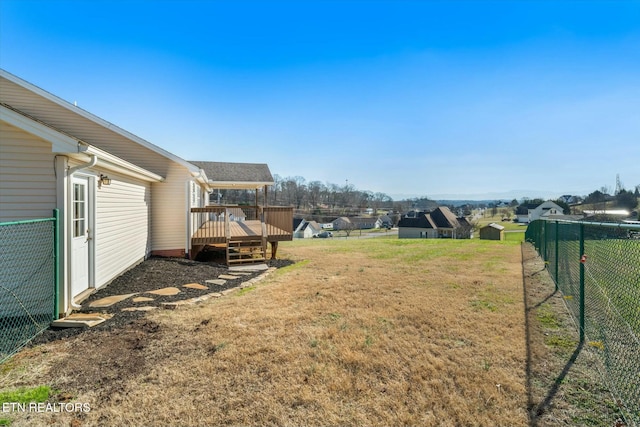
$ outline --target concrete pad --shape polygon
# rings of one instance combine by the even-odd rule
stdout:
[[[147,302],[155,300],[153,299],[155,298],[145,297],[136,297],[132,299],[132,301],[137,303],[140,302]]]
[[[155,306],[142,306],[140,307],[131,307],[123,308],[121,311],[131,312],[136,311],[149,311],[154,310],[159,308]]]
[[[223,274],[218,276],[219,279],[232,280],[236,279],[239,277],[228,274]]]
[[[147,293],[162,296],[171,296],[179,294],[181,292],[178,288],[174,287],[167,287],[160,289],[156,290],[147,292],[144,293]]]
[[[263,271],[267,270],[269,267],[265,264],[250,264],[252,265],[234,266],[229,267],[229,271],[230,273],[236,271],[246,271],[250,272]]]
[[[214,279],[210,280],[206,280],[205,283],[209,283],[210,284],[222,286],[223,285],[226,283],[226,280],[220,279]]]
[[[109,314],[79,313],[75,313],[68,316],[62,319],[59,319],[52,322],[51,326],[56,327],[62,327],[66,328],[71,327],[92,327],[104,322],[113,316]]]
[[[112,305],[122,301],[138,293],[130,293],[132,294],[116,295],[104,298],[94,301],[88,305],[91,307],[108,307]]]
[[[187,284],[183,285],[183,287],[193,289],[202,290],[206,290],[210,289],[206,286],[202,285],[198,283],[189,283],[191,284]]]

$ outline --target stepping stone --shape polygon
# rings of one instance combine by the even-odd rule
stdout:
[[[235,266],[229,267],[229,272],[240,271],[255,272],[268,270],[269,267],[265,264],[251,264],[253,265]]]
[[[202,290],[206,290],[210,289],[206,286],[202,285],[198,283],[189,283],[191,284],[187,284],[183,285],[183,287],[193,289]]]
[[[137,303],[140,302],[147,302],[155,300],[153,299],[155,298],[145,297],[136,297],[132,299],[132,301]]]
[[[75,313],[60,319],[56,320],[52,322],[51,326],[58,327],[92,327],[101,323],[107,320],[113,316],[110,314],[78,313]]]
[[[219,279],[232,280],[236,279],[239,277],[227,274],[223,274],[218,276]]]
[[[237,272],[233,271],[228,274],[236,276],[243,276],[250,275],[253,273],[247,272]]]
[[[88,305],[91,307],[108,307],[112,305],[122,301],[136,294],[137,293],[130,293],[132,294],[116,295],[104,298],[94,301]]]
[[[206,280],[205,283],[209,283],[210,284],[222,286],[223,285],[226,283],[226,280],[220,279],[214,279],[210,280]]]
[[[140,307],[130,307],[124,308],[120,311],[132,312],[137,311],[149,311],[154,310],[159,308],[155,306],[142,306]]]
[[[165,288],[164,288],[153,291],[145,292],[152,294],[162,296],[171,296],[176,295],[181,292],[178,288],[174,287],[167,287]]]

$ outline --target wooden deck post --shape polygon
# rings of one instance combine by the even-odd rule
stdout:
[[[271,259],[276,260],[274,259],[278,259],[276,257],[278,245],[278,241],[272,241],[270,242],[271,248]]]

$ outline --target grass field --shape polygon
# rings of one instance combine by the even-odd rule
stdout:
[[[90,402],[91,412],[77,415],[57,414],[16,415],[14,424],[47,425],[51,422],[71,423],[76,416],[78,425],[317,425],[526,426],[525,353],[520,249],[518,244],[462,240],[404,240],[384,239],[310,239],[281,245],[281,255],[299,261],[240,293],[186,310],[152,313],[139,323],[117,332],[99,332],[26,350],[10,361],[0,373],[1,384],[32,387],[45,384],[78,402]]]

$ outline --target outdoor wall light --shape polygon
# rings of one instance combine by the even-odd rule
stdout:
[[[98,183],[98,188],[101,188],[103,184],[104,185],[107,186],[111,184],[111,180],[108,176],[101,174],[100,175]]]

